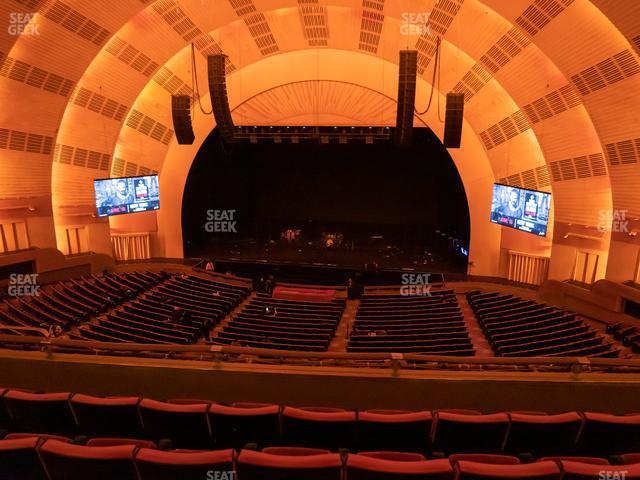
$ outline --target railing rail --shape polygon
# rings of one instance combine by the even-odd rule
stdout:
[[[0,334],[0,346],[14,350],[18,347],[29,347],[50,352],[83,352],[101,355],[112,353],[133,355],[142,353],[159,355],[169,358],[187,358],[201,360],[242,362],[247,361],[254,363],[266,362],[293,363],[297,364],[301,361],[323,365],[337,363],[343,366],[358,366],[404,368],[471,369],[500,370],[511,369],[520,371],[550,369],[570,370],[576,372],[597,370],[640,373],[640,359],[568,357],[465,357],[439,356],[404,353],[357,353],[289,351],[270,349],[215,345],[167,345],[128,343],[119,343],[75,340],[59,337],[49,338]]]

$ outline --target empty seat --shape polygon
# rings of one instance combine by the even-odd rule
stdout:
[[[640,415],[630,415],[624,416],[587,412],[584,415],[584,426],[578,442],[578,451],[582,454],[590,456],[606,456],[640,451]]]
[[[491,480],[516,479],[539,480],[560,480],[562,474],[558,464],[551,461],[512,465],[496,464],[491,464],[467,461],[461,461],[456,464],[456,480]]]
[[[453,454],[448,457],[451,464],[454,465],[461,461],[467,461],[483,463],[494,464],[513,465],[521,463],[519,458],[514,456],[494,454],[480,454],[466,453],[464,454]]]
[[[433,446],[434,450],[443,452],[447,454],[456,453],[495,453],[500,452],[509,427],[509,418],[507,414],[501,413],[486,415],[470,415],[442,412],[437,412]]]
[[[316,455],[321,454],[332,453],[328,450],[324,449],[301,447],[295,447],[277,446],[275,447],[268,447],[263,449],[262,452],[267,453],[274,455],[304,456],[309,455]]]
[[[347,478],[350,480],[373,480],[418,479],[449,480],[453,478],[453,470],[449,461],[445,459],[414,461],[401,461],[384,459],[354,454],[348,456],[347,463]]]
[[[561,465],[564,473],[563,480],[635,480],[640,479],[640,464],[626,465],[599,465],[586,463],[567,461],[562,461]]]
[[[575,411],[562,414],[552,415],[540,415],[521,413],[510,413],[511,424],[504,451],[514,453],[529,453],[536,457],[570,454],[574,451],[576,443],[583,421],[582,417]]]
[[[208,404],[189,404],[185,405],[173,404],[143,398],[139,405],[140,413],[146,435],[153,440],[171,439],[175,448],[183,448],[204,449],[209,448],[211,442],[207,418]]]
[[[48,480],[46,473],[38,457],[37,448],[41,440],[37,437],[31,436],[26,438],[8,439],[0,440],[0,477],[4,480]]]
[[[340,455],[333,453],[313,455],[297,455],[293,456],[279,455],[274,455],[267,453],[248,450],[242,450],[237,458],[236,471],[239,480],[340,480],[342,472],[342,463]]]
[[[239,407],[214,404],[209,407],[209,417],[214,445],[218,448],[242,448],[248,443],[255,443],[262,447],[272,444],[279,436],[279,406],[275,405],[257,406],[245,406]]]
[[[15,390],[9,390],[4,396],[5,404],[11,416],[13,426],[17,431],[28,432],[48,433],[66,436],[73,436],[76,432],[76,423],[69,404],[70,393],[54,393],[44,394],[32,393]]]
[[[40,448],[40,455],[43,463],[52,480],[137,480],[134,462],[134,453],[137,447],[132,445],[101,447],[82,446],[48,439]]]
[[[356,413],[351,411],[319,411],[311,409],[304,409],[289,407],[285,407],[283,411],[283,441],[289,445],[297,445],[315,448],[325,448],[331,450],[337,450],[341,448],[350,448],[354,444],[356,421]]]
[[[419,453],[407,452],[385,451],[373,451],[369,452],[359,452],[358,455],[363,456],[382,459],[398,461],[420,461],[425,460],[425,456]]]
[[[624,454],[619,457],[621,461],[625,464],[629,464],[640,463],[640,453],[627,453],[629,454]]]
[[[556,461],[554,462],[569,461],[583,463],[587,463],[597,465],[609,465],[609,461],[604,458],[594,457],[572,456],[552,456],[548,457],[542,457],[537,461]]]
[[[224,478],[233,479],[233,450],[206,451],[198,452],[163,451],[153,449],[143,448],[136,454],[136,464],[141,480],[205,480],[217,478]]]
[[[430,449],[430,434],[432,426],[432,417],[431,412],[408,412],[364,411],[359,413],[358,422],[358,448],[362,451],[382,450],[424,453]]]
[[[131,438],[138,438],[143,433],[137,406],[140,400],[138,397],[108,397],[104,398],[80,394],[74,394],[71,399],[71,405],[78,423],[79,432],[85,435],[105,437],[113,436]]]

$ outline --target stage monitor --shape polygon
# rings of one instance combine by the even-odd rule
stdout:
[[[494,184],[491,211],[491,222],[497,224],[540,236],[546,236],[549,215],[551,194],[544,192],[531,190],[498,184]]]
[[[159,200],[158,175],[149,175],[147,176],[125,177],[120,178],[98,179],[94,180],[94,184],[97,212],[98,216],[101,217],[125,214],[141,212],[153,210],[159,210]]]

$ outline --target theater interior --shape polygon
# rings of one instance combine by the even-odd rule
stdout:
[[[640,480],[640,2],[634,0],[4,0],[0,1],[0,463],[0,480],[517,480]]]

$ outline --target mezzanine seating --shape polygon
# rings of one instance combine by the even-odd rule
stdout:
[[[362,299],[353,325],[348,347],[348,352],[409,352],[439,355],[470,356],[474,355],[474,350],[459,306],[455,294],[452,290],[432,290],[426,296],[380,295],[365,295]]]
[[[275,299],[263,294],[257,294],[224,328],[212,341],[216,343],[289,350],[316,351],[326,351],[334,335],[345,305],[345,300],[334,300],[330,302],[309,302]]]
[[[496,355],[506,357],[559,356],[576,356],[617,357],[621,350],[591,327],[574,312],[559,309],[509,294],[494,292],[486,293],[475,291],[467,293],[467,298],[484,332]]]

